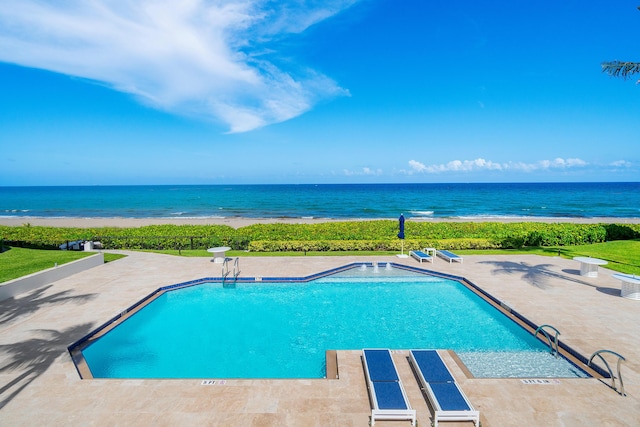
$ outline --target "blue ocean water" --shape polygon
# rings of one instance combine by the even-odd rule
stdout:
[[[410,218],[514,218],[547,217],[592,218],[603,217],[640,218],[640,183],[469,183],[465,184],[330,184],[308,185],[209,185],[121,186],[13,187],[0,187],[0,216],[19,217],[112,217],[135,218],[229,218],[233,217],[262,218],[395,218],[401,213]]]

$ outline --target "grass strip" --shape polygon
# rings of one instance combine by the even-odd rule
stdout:
[[[14,247],[6,248],[0,255],[0,283],[11,280],[54,267],[57,265],[61,265],[95,254],[92,252],[30,249]],[[105,262],[112,261],[124,257],[124,255],[114,254],[105,254]]]

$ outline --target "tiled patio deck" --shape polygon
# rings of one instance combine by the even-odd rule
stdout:
[[[370,408],[358,349],[338,352],[339,380],[227,380],[224,384],[202,385],[202,380],[80,380],[66,349],[68,345],[158,287],[194,279],[219,275],[221,266],[205,258],[184,258],[132,252],[127,258],[92,269],[32,293],[0,303],[0,425],[15,426],[29,425],[102,426],[132,425],[265,426],[365,426],[369,424]],[[421,267],[466,277],[538,324],[552,324],[561,331],[561,340],[587,357],[598,349],[610,349],[627,357],[622,367],[626,397],[622,397],[598,379],[563,379],[554,384],[525,384],[519,379],[468,379],[449,353],[445,353],[445,360],[470,399],[481,414],[482,426],[640,426],[640,302],[619,297],[620,283],[611,277],[612,272],[601,268],[599,278],[579,277],[578,263],[571,260],[533,256],[466,256],[463,264],[450,264],[438,259]],[[303,276],[357,261],[399,262],[418,267],[416,260],[391,257],[312,257],[274,258],[247,257],[239,259],[243,276]],[[410,400],[418,415],[418,425],[430,425],[431,413],[416,383],[403,350],[393,354]],[[407,421],[376,422],[380,426],[409,426]],[[472,423],[444,423],[453,427]]]

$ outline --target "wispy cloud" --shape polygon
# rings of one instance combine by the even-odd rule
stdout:
[[[374,169],[367,167],[363,167],[362,169],[353,171],[351,170],[346,170],[348,169],[343,170],[343,174],[346,176],[379,176],[383,174],[383,173],[382,169]]]
[[[427,165],[415,160],[409,160],[409,170],[404,172],[411,174],[419,173],[432,174],[451,172],[499,171],[510,171],[531,172],[544,170],[573,168],[586,166],[587,162],[577,158],[567,159],[557,158],[553,160],[543,160],[533,163],[515,162],[499,163],[480,158],[473,160],[454,160],[444,164],[439,164]]]
[[[110,0],[71,0],[56,2],[44,2],[36,0],[3,0],[0,6],[0,60],[25,66],[39,68],[93,80],[134,95],[149,105],[175,113],[222,121],[228,125],[231,132],[242,132],[290,119],[307,111],[320,100],[348,94],[331,79],[313,70],[298,67],[294,70],[286,70],[276,64],[269,43],[289,34],[302,32],[310,26],[346,9],[359,0],[314,0],[301,3],[294,0],[185,0],[176,2],[167,0],[144,0],[121,2]]]
[[[624,168],[628,168],[632,167],[632,163],[629,162],[625,160],[619,160],[611,163],[610,162],[610,166]]]

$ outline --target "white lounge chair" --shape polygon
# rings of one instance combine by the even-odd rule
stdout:
[[[363,349],[363,361],[368,390],[373,407],[371,415],[371,426],[374,426],[376,420],[410,420],[414,426],[416,423],[416,411],[411,408],[391,354],[388,349]]]
[[[410,255],[420,262],[421,263],[424,261],[428,261],[432,263],[433,263],[434,259],[432,256],[422,251],[418,250],[410,251]]]
[[[455,380],[451,373],[435,350],[411,350],[410,355],[410,361],[418,376],[421,388],[425,393],[434,411],[434,427],[438,426],[438,421],[473,421],[476,427],[479,427],[479,411],[475,410],[466,396]]]
[[[464,259],[460,256],[450,251],[446,250],[439,250],[435,253],[438,254],[436,255],[451,263],[455,261],[462,263]]]

